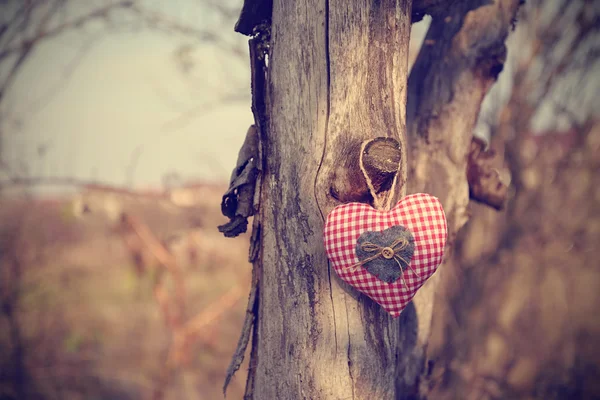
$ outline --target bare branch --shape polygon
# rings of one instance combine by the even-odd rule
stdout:
[[[26,2],[26,5],[15,12],[15,19],[7,21],[0,29],[0,40],[2,44],[0,48],[0,63],[7,63],[10,67],[6,66],[7,71],[0,85],[0,103],[2,103],[22,67],[40,43],[57,36],[72,28],[79,28],[89,22],[107,16],[113,9],[128,7],[133,4],[131,0],[124,0],[110,3],[103,7],[93,10],[86,14],[70,20],[62,22],[52,27],[47,27],[53,19],[66,4],[66,0],[56,0],[52,2]],[[47,6],[47,11],[40,16],[38,21],[34,22],[33,14],[37,11],[41,12]],[[18,35],[25,36],[17,42]]]
[[[168,248],[160,241],[143,221],[131,215],[123,214],[119,230],[127,247],[132,254],[134,259],[139,259],[140,249],[147,250],[158,263],[158,275],[153,290],[156,303],[163,316],[167,328],[172,336],[172,340],[167,349],[167,353],[154,387],[152,399],[162,399],[177,369],[188,362],[191,349],[198,341],[206,340],[206,329],[211,326],[240,300],[244,291],[241,282],[234,285],[225,293],[190,319],[185,318],[186,297],[185,282],[182,271],[176,259]],[[173,295],[165,288],[164,279],[167,275],[174,280],[175,286]]]
[[[10,15],[7,13],[3,15],[6,19],[6,21],[0,29],[0,48],[3,48],[13,41],[18,35],[26,31],[29,26],[29,24],[34,6],[34,2],[29,1],[23,2],[22,7],[15,10],[14,14]]]
[[[160,12],[146,8],[138,4],[131,5],[131,11],[135,13],[148,23],[151,27],[168,32],[184,35],[188,38],[194,38],[202,42],[207,42],[217,44],[220,50],[223,50],[240,60],[245,60],[247,55],[242,46],[230,43],[225,40],[223,36],[218,34],[213,30],[204,29],[194,26],[184,24]]]
[[[131,0],[122,0],[94,10],[80,17],[62,23],[47,30],[43,25],[40,25],[41,29],[38,29],[35,35],[27,38],[16,44],[9,46],[0,52],[0,61],[10,55],[22,52],[35,44],[36,46],[40,41],[49,39],[57,36],[72,28],[79,28],[91,21],[99,18],[106,17],[108,13],[118,8],[126,8],[130,7],[135,3]],[[44,24],[48,22],[50,15],[47,15],[42,22]]]
[[[174,257],[169,251],[152,232],[149,227],[133,216],[125,214],[122,217],[122,222],[125,226],[136,234],[140,239],[144,245],[159,262],[172,276],[175,282],[176,306],[176,313],[173,317],[178,324],[185,319],[185,285],[181,271]]]
[[[67,87],[68,81],[78,66],[79,66],[93,46],[99,41],[101,35],[94,35],[86,40],[77,50],[73,58],[69,61],[58,80],[48,91],[28,105],[23,107],[29,115],[34,114],[38,112],[48,105],[54,97]]]
[[[21,52],[15,62],[11,67],[7,75],[4,80],[0,85],[0,104],[10,88],[16,77],[20,69],[32,52],[33,48],[33,44],[29,44],[21,49]]]

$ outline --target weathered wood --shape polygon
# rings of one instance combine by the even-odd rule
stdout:
[[[260,208],[262,269],[259,281],[259,307],[252,360],[252,399],[393,399],[394,387],[398,325],[381,307],[342,284],[328,266],[323,244],[322,232],[324,216],[336,205],[350,200],[369,201],[369,193],[358,163],[361,145],[364,140],[381,136],[394,138],[404,145],[407,59],[411,9],[410,1],[372,0],[333,3],[325,0],[313,0],[305,2],[274,1],[271,50],[269,58],[269,130],[264,144],[265,166]],[[406,166],[405,152],[400,160]]]

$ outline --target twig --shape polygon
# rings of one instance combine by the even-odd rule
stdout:
[[[185,362],[185,356],[189,353],[188,349],[198,340],[202,338],[200,334],[202,330],[211,325],[218,319],[224,315],[226,311],[230,310],[241,298],[243,292],[242,285],[238,284],[228,290],[226,293],[206,307],[194,317],[185,323],[177,333],[172,352],[169,357],[169,362],[173,365],[178,365]]]
[[[71,60],[67,63],[58,80],[49,90],[40,97],[36,99],[22,109],[26,109],[29,116],[40,111],[50,103],[56,96],[58,94],[66,88],[69,80],[78,66],[79,66],[93,46],[98,42],[101,37],[99,34],[86,39],[84,43],[77,49],[75,54]]]
[[[226,395],[226,391],[229,384],[234,375],[240,367],[244,359],[246,350],[249,342],[256,316],[258,278],[256,268],[252,268],[252,273],[251,288],[248,300],[244,322],[238,342],[237,346],[227,371],[223,387],[223,394]]]
[[[128,186],[132,187],[134,184],[134,180],[135,172],[137,168],[140,157],[143,151],[143,145],[140,145],[135,148],[131,154],[130,161],[126,169],[126,173],[127,179],[126,181]]]
[[[201,42],[211,42],[217,44],[222,51],[226,51],[235,57],[241,60],[245,57],[244,52],[238,47],[226,41],[223,37],[216,34],[211,30],[203,30],[191,25],[186,25],[160,12],[144,7],[139,4],[134,4],[129,8],[136,13],[157,29],[163,28],[166,32],[172,32],[184,35],[187,37],[195,37]]]
[[[158,270],[159,274],[154,284],[153,291],[156,302],[164,318],[167,327],[171,332],[172,340],[167,350],[166,357],[151,397],[156,400],[162,399],[176,369],[185,364],[189,353],[189,348],[204,338],[200,333],[213,323],[236,304],[242,296],[243,290],[241,284],[235,285],[219,298],[206,307],[192,318],[186,321],[184,317],[185,303],[185,283],[180,267],[172,254],[151,231],[148,226],[133,216],[123,214],[122,219],[122,232],[125,243],[131,252],[138,252],[141,247],[147,249],[162,268]],[[174,304],[172,304],[169,292],[164,289],[163,272],[169,273],[175,283],[175,295]],[[254,274],[252,281],[256,282]]]
[[[0,89],[0,102],[1,102],[10,88],[15,79],[20,68],[24,63],[30,55],[33,49],[33,44],[26,45],[28,46],[23,46],[22,50],[17,59],[10,69],[6,77],[2,83]]]
[[[18,44],[8,47],[2,51],[0,51],[0,60],[14,53],[22,53],[24,48],[25,49],[42,40],[54,37],[71,28],[78,28],[87,23],[97,18],[104,17],[112,10],[118,8],[125,8],[130,7],[135,3],[130,0],[125,0],[123,1],[119,1],[94,10],[87,14],[66,22],[60,24],[50,29],[45,29],[39,30],[35,36],[23,40]]]
[[[122,222],[129,226],[132,231],[139,237],[144,245],[156,259],[172,276],[174,280],[176,297],[177,313],[173,318],[179,323],[183,320],[185,309],[185,286],[182,274],[178,264],[173,256],[160,241],[156,238],[147,225],[143,224],[136,218],[130,215],[125,214]]]

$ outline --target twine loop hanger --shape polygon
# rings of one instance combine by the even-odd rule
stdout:
[[[402,166],[400,143],[392,138],[377,138],[364,141],[361,146],[359,161],[359,165],[367,184],[370,193],[373,199],[373,205],[375,209],[382,211],[389,211],[391,208],[392,200],[395,198],[396,186],[398,182],[398,175]],[[361,244],[361,249],[365,252],[373,254],[353,265],[346,267],[354,271],[373,260],[381,257],[387,260],[394,260],[403,272],[408,267],[417,278],[418,276],[415,271],[410,266],[410,260],[407,260],[401,256],[402,252],[409,246],[409,241],[404,237],[398,237],[388,246],[383,246],[370,242],[365,242]],[[387,148],[381,151],[381,156],[377,157],[373,157],[377,162],[377,166],[371,165],[365,161],[365,156],[372,145],[378,142],[384,144]],[[374,182],[377,178],[379,188],[387,184],[388,189],[377,191]],[[382,177],[389,181],[382,183]],[[406,287],[405,278],[401,278]]]

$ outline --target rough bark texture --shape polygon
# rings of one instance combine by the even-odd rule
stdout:
[[[262,266],[259,289],[260,299],[254,348],[253,399],[393,399],[398,330],[397,323],[377,305],[343,285],[329,268],[323,245],[322,232],[324,217],[336,205],[350,200],[371,201],[370,196],[358,164],[360,146],[364,140],[380,136],[392,137],[403,143],[402,136],[405,130],[405,109],[408,43],[410,24],[410,2],[380,1],[356,1],[337,4],[317,0],[305,2],[274,1],[269,80],[270,123],[264,149],[266,163],[262,188],[260,216],[262,223]]]

